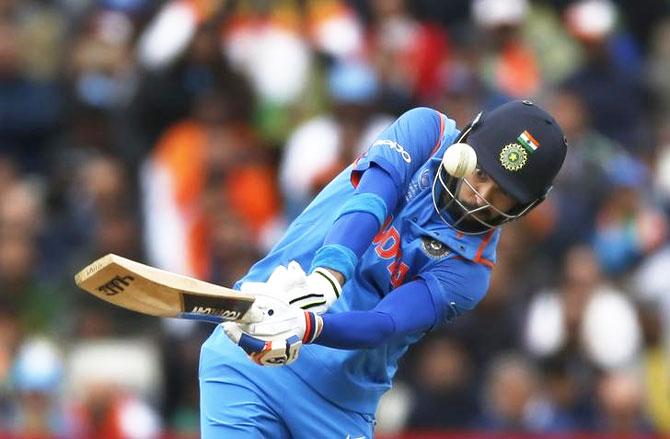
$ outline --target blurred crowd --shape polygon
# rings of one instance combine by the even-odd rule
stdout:
[[[280,237],[283,230],[321,188],[367,147],[378,132],[404,111],[418,105],[435,107],[463,126],[478,112],[515,98],[532,99],[554,113],[570,142],[566,162],[548,200],[522,221],[505,226],[489,293],[476,310],[426,337],[402,362],[393,390],[384,397],[378,416],[379,434],[424,431],[637,434],[670,432],[670,1],[659,0],[0,0],[0,433],[34,437],[150,438],[165,435],[198,437],[198,348],[212,328],[207,324],[146,317],[109,306],[77,290],[71,276],[95,257],[110,252],[229,286]]]

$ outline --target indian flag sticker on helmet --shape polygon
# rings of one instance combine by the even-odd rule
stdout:
[[[520,170],[526,164],[528,157],[526,150],[520,145],[516,143],[512,143],[504,146],[500,154],[500,163],[506,170],[514,172]]]
[[[517,139],[526,150],[531,154],[540,147],[539,143],[527,130],[523,130],[525,131],[519,135]]]

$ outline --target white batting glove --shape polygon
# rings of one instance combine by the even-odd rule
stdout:
[[[276,295],[270,294],[265,286],[264,290],[258,289],[254,292],[255,300],[250,308],[239,321],[241,323],[250,323],[263,321],[271,316],[283,313],[290,307],[287,301]],[[264,285],[264,283],[260,283],[259,284]]]
[[[240,287],[241,292],[253,295],[265,295],[275,297],[284,300],[286,299],[285,292],[291,289],[295,286],[304,284],[306,276],[299,263],[292,261],[286,266],[280,265],[275,268],[266,282],[244,282]]]
[[[312,273],[304,278],[302,282],[296,283],[290,290],[286,291],[284,297],[289,304],[297,306],[303,309],[319,313],[325,312],[341,295],[341,286],[338,281],[328,269],[317,267]],[[300,266],[294,261],[289,264],[289,272],[293,263]]]
[[[292,363],[297,358],[302,344],[298,336],[294,334],[285,334],[288,336],[278,336],[272,339],[264,339],[252,336],[242,330],[241,325],[233,322],[226,322],[222,324],[225,333],[231,341],[241,347],[247,354],[251,361],[263,366],[280,366]]]
[[[289,304],[318,313],[323,313],[341,296],[341,286],[336,278],[327,269],[318,267],[308,276],[297,261],[291,261],[286,268],[280,265],[273,272],[267,282],[246,282],[241,285],[241,291],[252,295],[265,294],[286,300]]]
[[[287,307],[282,313],[268,317],[259,323],[240,324],[232,322],[227,322],[222,324],[224,331],[229,338],[246,352],[252,361],[260,365],[271,366],[279,366],[289,364],[297,359],[302,345],[313,342],[322,330],[322,319],[317,314],[294,307]]]

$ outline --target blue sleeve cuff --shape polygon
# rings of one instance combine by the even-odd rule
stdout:
[[[342,245],[336,244],[327,244],[320,248],[316,253],[311,265],[310,272],[319,267],[323,267],[338,271],[347,279],[351,278],[355,269],[358,259],[355,253],[350,249]]]
[[[387,206],[383,199],[379,196],[373,193],[364,192],[362,193],[357,193],[346,201],[338,217],[338,219],[347,214],[355,212],[366,212],[372,214],[377,220],[380,226],[384,224],[387,214]]]

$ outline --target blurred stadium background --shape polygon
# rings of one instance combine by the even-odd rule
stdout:
[[[670,433],[670,63],[670,2],[666,0],[275,0],[0,0],[0,437],[131,438],[198,438],[198,351],[211,326],[150,318],[116,309],[75,289],[71,275],[92,259],[109,251],[230,286],[273,243],[291,218],[395,116],[416,105],[429,105],[447,113],[462,126],[477,112],[513,98],[532,98],[555,113],[571,142],[566,163],[549,200],[520,223],[506,226],[489,294],[476,310],[428,337],[408,354],[378,416],[378,436],[385,438],[582,437],[660,437]]]

